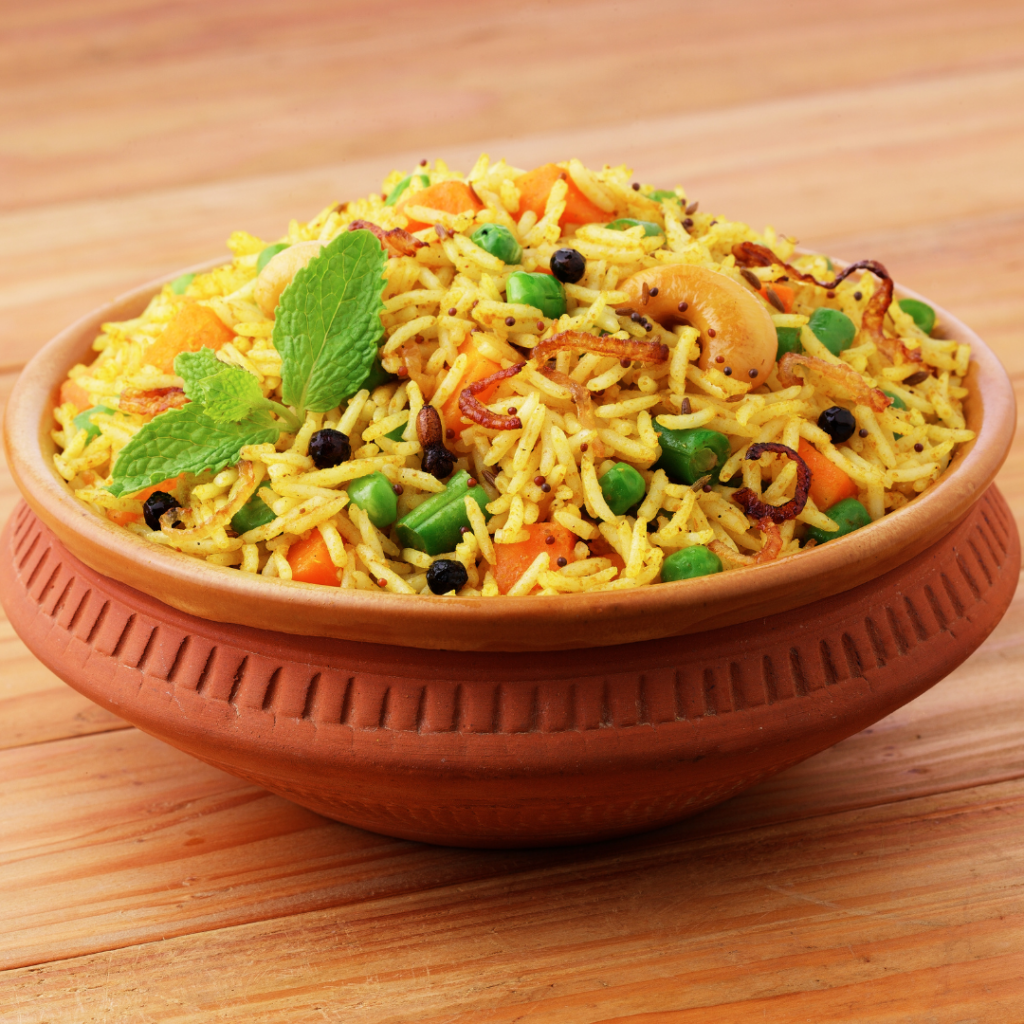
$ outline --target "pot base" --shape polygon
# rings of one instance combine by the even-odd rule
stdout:
[[[568,651],[505,653],[424,650],[269,632],[195,618],[95,572],[73,557],[25,505],[19,506],[3,533],[0,573],[4,606],[17,632],[40,660],[81,693],[145,731],[193,756],[331,818],[379,833],[444,845],[518,847],[570,844],[633,834],[677,821],[719,802],[870,725],[937,683],[980,645],[1005,613],[1017,585],[1021,545],[1003,496],[992,486],[954,529],[931,548],[877,580],[803,608],[724,629],[639,643]]]

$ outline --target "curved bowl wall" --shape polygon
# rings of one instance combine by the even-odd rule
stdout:
[[[669,824],[720,801],[877,721],[939,680],[974,651],[1004,614],[1018,580],[1019,538],[1005,502],[993,487],[932,547],[868,583],[791,611],[697,634],[580,650],[494,655],[290,635],[194,617],[88,568],[24,505],[3,532],[0,592],[14,627],[39,658],[80,692],[153,735],[207,762],[330,817],[380,833],[447,845],[496,847],[568,844],[630,834]]]

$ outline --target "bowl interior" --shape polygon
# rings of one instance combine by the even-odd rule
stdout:
[[[82,318],[48,343],[27,366],[13,392],[5,418],[4,441],[9,464],[25,499],[70,550],[90,567],[179,609],[204,618],[282,632],[433,649],[501,651],[568,649],[628,643],[728,626],[787,610],[854,588],[903,563],[938,541],[963,517],[993,479],[1008,451],[1015,424],[1015,403],[1010,381],[995,355],[966,325],[936,306],[944,336],[972,345],[965,416],[977,439],[961,446],[942,480],[922,496],[867,529],[778,562],[634,591],[521,598],[442,598],[338,590],[289,581],[270,581],[202,562],[153,545],[99,518],[78,502],[53,468],[52,412],[59,387],[71,365],[88,360],[91,344],[103,322],[137,316],[167,277],[134,290]],[[922,298],[910,290],[897,288],[898,297]],[[219,259],[192,269],[206,269],[224,262]]]

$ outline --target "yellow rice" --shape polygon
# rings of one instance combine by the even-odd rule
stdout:
[[[234,570],[290,580],[289,548],[316,527],[327,545],[341,587],[411,594],[426,592],[426,571],[435,558],[459,559],[470,577],[461,596],[497,596],[494,568],[501,546],[527,539],[525,527],[540,520],[559,524],[577,536],[576,559],[561,568],[540,553],[509,592],[554,594],[632,588],[658,583],[663,559],[680,548],[716,541],[737,554],[755,554],[764,541],[722,484],[706,490],[672,482],[652,466],[660,455],[653,420],[675,430],[705,425],[728,435],[732,451],[720,479],[735,477],[776,506],[794,496],[795,466],[783,459],[744,460],[748,445],[771,440],[796,449],[802,437],[850,476],[872,518],[877,520],[934,484],[948,465],[956,445],[970,439],[961,407],[969,353],[967,346],[927,336],[893,303],[885,328],[920,353],[934,373],[912,390],[901,383],[921,366],[891,365],[861,336],[838,358],[906,403],[906,411],[857,409],[859,432],[839,448],[817,424],[819,413],[837,402],[825,385],[782,387],[774,371],[759,388],[698,367],[697,331],[690,327],[646,329],[614,311],[627,300],[619,284],[640,269],[674,263],[703,264],[743,282],[731,251],[739,241],[759,242],[818,279],[832,276],[824,256],[794,256],[795,240],[696,210],[688,215],[686,192],[658,202],[633,189],[628,167],[588,170],[574,160],[561,165],[589,199],[618,216],[657,222],[665,235],[646,237],[639,228],[619,233],[595,223],[560,233],[565,188],[553,187],[543,216],[517,215],[521,170],[482,156],[466,177],[485,206],[479,213],[454,215],[411,205],[410,215],[447,229],[416,232],[426,247],[386,262],[381,354],[385,370],[412,375],[356,395],[341,408],[307,416],[301,431],[242,451],[257,477],[272,481],[274,522],[236,537],[225,524],[186,539],[147,529],[139,497],[116,498],[105,489],[118,452],[147,420],[125,412],[95,415],[99,435],[91,440],[71,422],[79,409],[70,402],[55,409],[56,468],[82,502],[149,541]],[[562,351],[555,366],[593,394],[597,431],[584,427],[564,391],[532,366],[502,384],[489,409],[517,407],[523,426],[515,432],[472,426],[448,446],[487,491],[489,520],[466,498],[470,527],[455,551],[432,557],[400,546],[394,531],[376,530],[362,510],[349,504],[345,483],[378,470],[401,488],[400,517],[445,485],[419,470],[420,446],[412,420],[425,401],[439,408],[460,389],[466,361],[458,349],[474,328],[477,348],[503,367],[524,361],[521,351],[563,330],[604,330],[618,337],[662,341],[671,352],[665,364],[622,366],[616,357]],[[270,243],[238,230],[227,240],[233,261],[191,280],[185,295],[211,308],[237,336],[218,356],[256,375],[265,395],[280,401],[280,357],[270,342],[274,324],[253,300],[257,256]],[[173,316],[180,300],[167,285],[135,320],[103,325],[92,364],[75,366],[68,376],[98,404],[116,409],[121,391],[181,385],[146,362],[146,352]],[[513,270],[546,270],[552,253],[568,245],[587,257],[583,280],[565,286],[568,313],[554,321],[503,299],[505,280]],[[845,279],[827,300],[820,289],[796,283],[792,313],[772,313],[776,326],[799,328],[806,353],[837,362],[805,325],[812,310],[824,304],[847,314],[857,326],[877,282],[868,272]],[[282,242],[329,241],[359,218],[388,229],[407,226],[406,217],[378,195],[328,207],[307,223],[292,221]],[[175,493],[197,523],[209,519],[239,493],[239,469],[235,467],[182,480]],[[597,480],[616,461],[626,461],[643,475],[648,493],[635,517],[611,513]],[[509,267],[468,240],[474,229],[487,221],[507,226],[523,247],[521,265]],[[352,460],[318,471],[307,453],[310,436],[326,426],[351,436]],[[799,552],[804,524],[834,531],[834,523],[809,500],[800,515],[782,525],[782,558]],[[420,169],[433,183],[460,177],[439,161]],[[382,183],[385,195],[404,176],[397,170]],[[409,424],[398,442],[384,436],[401,424]],[[419,367],[406,361],[411,346],[419,353]],[[603,545],[593,555],[586,541]]]

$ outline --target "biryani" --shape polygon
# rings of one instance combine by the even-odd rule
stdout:
[[[269,242],[239,230],[228,240],[231,262],[166,284],[136,319],[102,325],[92,363],[71,369],[54,412],[55,467],[81,502],[125,531],[191,558],[268,579],[351,589],[476,597],[591,592],[670,584],[721,571],[747,570],[848,536],[906,504],[938,481],[958,445],[973,438],[962,414],[970,347],[938,336],[933,309],[916,300],[893,301],[893,282],[882,265],[867,259],[839,269],[824,255],[796,254],[794,239],[705,212],[681,188],[661,189],[633,181],[628,167],[585,168],[577,159],[524,171],[484,155],[465,177],[439,161],[387,176],[380,194],[334,205]]]

